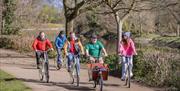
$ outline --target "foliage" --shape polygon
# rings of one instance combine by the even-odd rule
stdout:
[[[178,87],[179,81],[178,83],[179,76],[178,78],[179,73],[177,72],[180,70],[179,66],[180,67],[179,61],[180,59],[179,50],[175,50],[167,48],[163,48],[153,47],[147,46],[149,47],[144,47],[144,48],[138,51],[138,57],[137,55],[134,59],[134,71],[135,79],[142,82],[147,84],[151,86],[160,86],[162,87],[166,86],[171,87],[175,87],[178,89],[179,85]]]
[[[3,16],[2,16],[4,23],[3,31],[2,34],[17,34],[20,28],[21,27],[18,27],[14,25],[15,21],[15,16],[16,4],[16,0],[4,0],[3,3],[5,7],[5,10],[3,12]]]
[[[28,37],[24,37],[15,35],[10,35],[12,36],[1,36],[0,39],[0,45],[1,43],[0,48],[4,48],[18,50],[20,52],[28,52],[32,51],[32,46],[33,38],[26,36]]]
[[[138,55],[136,56],[134,56],[134,61],[133,59],[134,65],[133,70],[134,76],[136,81],[143,83],[147,84],[145,85],[160,87],[170,87],[169,90],[175,89],[175,91],[178,89],[179,89],[179,83],[180,77],[179,79],[180,61],[180,51],[169,48],[163,48],[147,46],[143,46],[143,48],[138,49]],[[120,74],[121,66],[121,65],[118,64],[119,62],[118,56],[116,55],[109,55],[109,56],[105,58],[105,63],[109,64],[111,72],[112,71],[117,71],[116,74],[114,74],[112,75]]]
[[[61,20],[61,17],[59,16],[60,14],[56,8],[52,6],[46,5],[44,5],[38,17],[39,17],[39,18],[42,22],[51,23],[56,23]]]

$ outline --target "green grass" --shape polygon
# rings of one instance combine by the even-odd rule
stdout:
[[[160,37],[160,35],[152,33],[148,33],[150,34],[143,34],[139,37],[142,38],[146,38],[151,39],[155,38]]]
[[[31,89],[25,86],[21,81],[17,80],[11,75],[8,74],[1,70],[0,71],[0,91],[31,91]]]
[[[48,23],[47,26],[49,28],[60,28],[65,26],[62,24],[58,24]]]

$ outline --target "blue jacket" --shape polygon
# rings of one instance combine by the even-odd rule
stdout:
[[[64,45],[67,39],[66,36],[62,37],[61,36],[57,36],[55,42],[56,49],[57,48],[63,48]]]

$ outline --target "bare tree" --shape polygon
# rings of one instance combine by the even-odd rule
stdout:
[[[2,14],[3,10],[3,0],[0,0],[0,34],[2,34],[3,26],[3,24]]]
[[[155,7],[154,10],[155,11],[157,12],[156,17],[156,25],[157,31],[164,35],[164,34],[166,35],[170,35],[170,33],[173,33],[174,35],[174,30],[178,36],[179,35],[178,32],[179,32],[178,28],[180,19],[180,1],[178,0],[153,0],[150,5],[152,6],[150,7]]]
[[[96,7],[100,4],[102,3],[100,1],[102,0],[63,0],[64,9],[65,21],[66,19],[65,27],[66,33],[68,36],[69,32],[73,31],[73,23],[75,18],[79,15],[89,10],[91,10]]]
[[[118,51],[118,47],[120,42],[122,38],[122,29],[124,21],[126,20],[135,7],[136,1],[134,0],[102,0],[104,3],[106,8],[107,5],[108,9],[109,10],[104,11],[106,12],[100,13],[98,14],[114,14],[112,15],[116,18],[115,19],[117,26],[117,33],[118,37],[117,46],[117,53]]]

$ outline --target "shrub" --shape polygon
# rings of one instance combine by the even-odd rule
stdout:
[[[150,86],[158,86],[162,87],[166,86],[170,87],[174,87],[178,88],[179,82],[178,83],[179,79],[180,61],[179,63],[180,57],[179,52],[180,51],[167,48],[159,48],[147,47],[143,49],[142,48],[139,52],[138,50],[138,57],[137,55],[134,59],[134,71],[135,79],[143,82]]]
[[[29,37],[25,37],[14,35],[10,35],[12,36],[1,36],[0,39],[0,45],[1,43],[0,48],[5,48],[18,50],[20,52],[28,52],[32,51],[32,46],[33,38]]]

